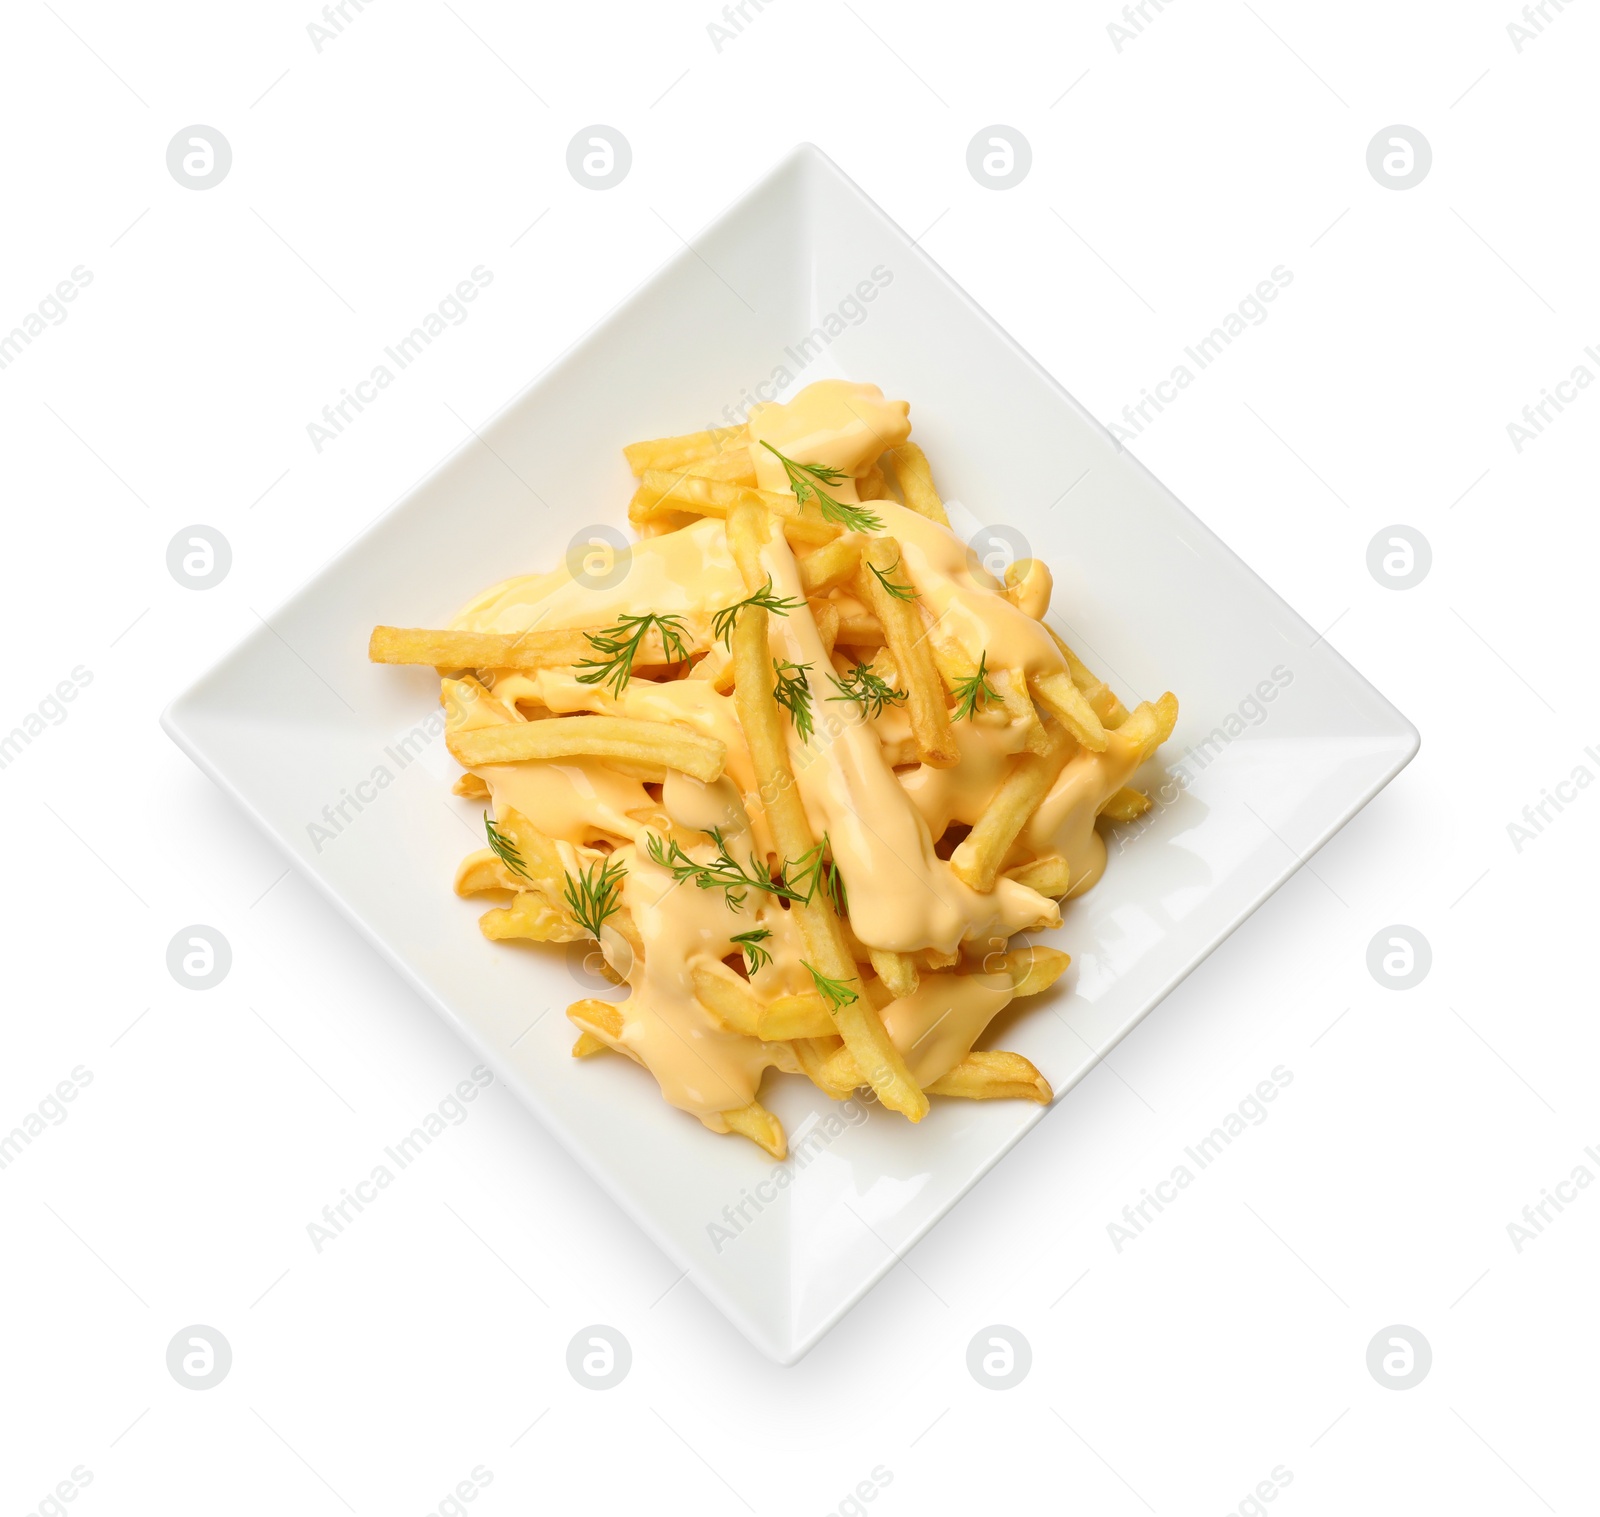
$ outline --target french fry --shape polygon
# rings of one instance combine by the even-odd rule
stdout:
[[[927,1087],[929,1094],[979,1100],[998,1099],[1025,1099],[1048,1105],[1053,1099],[1053,1091],[1049,1083],[1030,1061],[1016,1053],[974,1050],[968,1053],[954,1068]]]
[[[369,643],[369,660],[374,663],[424,665],[447,669],[506,669],[529,670],[567,666],[593,656],[593,647],[583,630],[530,630],[516,634],[481,633],[379,626],[373,629]]]
[[[1047,728],[1051,749],[1045,754],[1022,753],[1017,759],[968,835],[954,849],[949,863],[957,877],[973,889],[985,893],[993,890],[1001,865],[1022,830],[1059,775],[1065,763],[1070,745],[1066,733],[1059,727]]]
[[[478,800],[490,798],[489,786],[478,776],[469,772],[459,776],[452,787],[452,793],[464,798]]]
[[[949,521],[941,500],[934,486],[928,460],[919,445],[908,441],[893,449],[886,455],[890,460],[908,508],[948,527]]]
[[[546,942],[568,942],[581,940],[589,935],[564,913],[552,907],[542,894],[531,890],[518,891],[509,907],[490,909],[480,918],[479,925],[484,937],[493,940],[519,939]]]
[[[579,1034],[572,1047],[571,1056],[575,1058],[586,1058],[605,1051],[609,1051],[609,1045],[585,1030]]]
[[[919,974],[915,959],[908,954],[886,950],[870,949],[870,960],[881,982],[892,998],[907,996],[914,993],[919,983]]]
[[[642,441],[625,446],[623,451],[636,478],[649,470],[671,470],[723,454],[744,451],[748,457],[748,434],[744,426],[733,428],[717,429]]]
[[[454,883],[455,894],[464,897],[495,890],[516,891],[526,888],[492,850],[486,849],[469,855],[458,868]]]
[[[544,759],[591,757],[663,765],[708,783],[719,779],[723,770],[727,750],[722,742],[669,724],[620,717],[574,716],[527,722],[520,722],[448,733],[449,750],[465,768]]]
[[[1178,701],[1174,694],[1166,692],[1155,703],[1145,702],[1140,704],[1116,730],[1119,741],[1135,743],[1139,751],[1139,762],[1144,762],[1169,738],[1175,727],[1179,711]]]
[[[922,761],[936,767],[951,767],[959,761],[959,752],[951,732],[944,688],[934,662],[919,599],[903,599],[891,593],[879,575],[899,585],[893,574],[902,573],[900,545],[892,536],[871,537],[863,547],[862,564],[856,583],[859,596],[871,607],[893,655],[902,686],[908,693],[907,709]],[[846,635],[841,625],[841,641]]]
[[[1028,752],[1043,755],[1051,752],[1051,740],[1029,695],[1026,674],[1021,668],[998,671],[994,684],[1011,719],[1022,727],[1025,733],[1024,746]]]
[[[860,561],[862,540],[857,534],[845,534],[828,543],[797,555],[803,589],[808,596],[847,582],[854,576]]]
[[[1057,900],[1066,895],[1071,883],[1069,866],[1065,858],[1055,855],[1050,855],[1004,871],[1004,876],[1035,890],[1038,894]]]
[[[757,1101],[752,1101],[746,1106],[720,1113],[730,1130],[749,1138],[776,1160],[782,1161],[787,1155],[786,1138],[780,1121]]]
[[[815,845],[789,761],[786,736],[770,677],[771,659],[766,609],[751,605],[740,612],[733,633],[736,705],[756,773],[763,776],[767,819],[780,852],[787,859],[799,859]],[[850,1001],[832,1009],[835,1026],[883,1104],[917,1122],[927,1113],[927,1102],[890,1039],[875,1009],[860,995],[858,975],[827,892],[817,890],[809,901],[792,903],[791,911],[800,926],[814,974],[858,988]]]
[[[1121,822],[1133,820],[1150,810],[1152,803],[1149,796],[1135,789],[1125,787],[1118,790],[1101,809],[1100,814],[1113,821]]]
[[[624,1025],[622,1014],[614,1004],[592,998],[585,998],[571,1004],[567,1010],[567,1017],[583,1034],[613,1051],[621,1053],[637,1062],[642,1063],[637,1054],[623,1041]]]
[[[699,965],[691,968],[691,981],[697,999],[730,1031],[774,1043],[830,1036],[835,1030],[825,1002],[815,994],[790,994],[763,1001],[740,976],[723,964]]]
[[[724,481],[730,483],[752,487],[756,486],[756,472],[747,446],[692,460],[682,466],[679,472],[697,477]]]
[[[835,603],[827,600],[810,600],[808,604],[826,655],[830,658],[838,636],[841,618]]]
[[[1030,676],[1029,685],[1034,699],[1048,710],[1082,746],[1092,752],[1105,752],[1107,745],[1106,731],[1099,717],[1085,695],[1067,673],[1059,671],[1043,671]]]
[[[838,1035],[827,1038],[796,1039],[789,1045],[795,1058],[798,1071],[803,1074],[832,1100],[841,1101],[849,1099],[853,1095],[854,1086],[842,1086],[833,1081],[829,1073],[831,1056],[844,1045]]]
[[[1055,983],[1070,965],[1070,956],[1062,951],[1037,945],[1030,945],[1001,954],[997,963],[992,959],[985,959],[985,966],[995,972],[1010,974],[1013,982],[1013,997],[1020,998],[1041,993]]]
[[[1004,574],[1005,596],[1011,603],[1035,620],[1041,620],[1048,610],[1053,590],[1053,576],[1048,566],[1041,559],[1017,559],[1007,567]]]
[[[856,479],[857,491],[860,501],[867,502],[886,498],[886,481],[884,473],[879,463],[875,462]]]
[[[1110,688],[1089,669],[1047,622],[1041,622],[1064,657],[1072,680],[1084,694],[1090,705],[1107,729],[1118,727],[1126,720],[1129,711]]]
[[[885,635],[883,627],[876,617],[863,615],[849,616],[840,615],[837,643],[853,647],[872,647],[885,645]]]
[[[688,510],[704,516],[726,517],[737,504],[760,505],[782,521],[787,535],[796,535],[802,540],[816,545],[832,541],[840,535],[841,527],[824,519],[815,500],[800,503],[793,495],[692,475],[650,471],[646,473],[629,506],[630,519],[637,524],[647,522],[663,510]]]
[[[947,951],[929,947],[922,951],[923,960],[930,971],[937,972],[948,970],[958,965],[961,960],[961,953],[959,949]]]

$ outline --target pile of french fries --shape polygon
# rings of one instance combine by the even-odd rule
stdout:
[[[697,530],[718,519],[747,598],[700,615],[625,618],[616,627],[532,627],[519,633],[378,627],[370,638],[373,662],[432,666],[441,676],[449,750],[465,769],[455,793],[494,806],[484,819],[490,845],[465,859],[454,882],[460,896],[499,895],[479,924],[493,941],[593,944],[598,971],[633,991],[625,1002],[582,998],[569,1007],[579,1058],[613,1050],[647,1065],[659,1017],[644,984],[650,951],[638,921],[669,890],[726,892],[706,951],[687,956],[671,996],[704,1024],[673,1026],[698,1057],[727,1059],[711,1089],[744,1081],[750,1098],[716,1111],[680,1098],[712,1130],[743,1134],[779,1160],[787,1153],[783,1126],[755,1095],[766,1067],[803,1076],[838,1101],[862,1090],[915,1123],[930,1110],[929,1096],[1050,1102],[1050,1083],[1023,1055],[970,1046],[1007,1002],[1048,990],[1071,962],[1063,951],[984,936],[952,948],[887,948],[861,940],[827,835],[812,825],[794,760],[827,741],[773,653],[776,617],[810,618],[825,654],[832,689],[873,691],[878,709],[901,712],[897,727],[881,721],[881,761],[898,775],[962,764],[957,728],[963,720],[1007,725],[1016,745],[975,820],[927,840],[958,882],[981,895],[1022,885],[1040,897],[1035,929],[1059,925],[1059,899],[1083,885],[1062,856],[1032,856],[1022,840],[1070,763],[1088,754],[1107,778],[1094,806],[1106,821],[1130,820],[1149,808],[1149,798],[1123,784],[1172,732],[1178,705],[1171,693],[1131,710],[1053,633],[1059,668],[994,669],[944,633],[902,568],[902,546],[889,531],[854,530],[831,511],[825,471],[803,471],[800,490],[761,489],[746,427],[638,442],[624,450],[638,483],[628,514],[643,538]],[[557,838],[495,795],[478,770],[584,761],[639,783],[648,802],[580,843]],[[660,802],[669,771],[711,787],[736,772],[759,780],[742,798],[751,817],[764,817],[765,857],[751,833],[685,828]],[[867,460],[852,478],[861,502],[892,503],[949,529],[924,453],[908,439]],[[736,714],[737,729],[624,714],[627,683],[703,680]],[[991,997],[965,1045],[950,1049],[904,1009],[968,983]],[[990,592],[1038,621],[1049,604],[1049,568],[1023,559]],[[804,601],[776,596],[770,567],[775,553],[793,553]],[[549,709],[536,691],[557,687],[581,694],[589,709]]]

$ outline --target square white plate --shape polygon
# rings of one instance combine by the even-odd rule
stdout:
[[[1076,961],[1053,1000],[1007,1016],[1004,1041],[1040,1066],[1060,1096],[1416,753],[1416,730],[1128,454],[815,148],[802,146],[382,520],[164,714],[165,728],[379,947],[752,1342],[779,1362],[794,1363],[1044,1114],[1033,1104],[941,1101],[918,1128],[871,1106],[851,1125],[802,1080],[772,1076],[764,1097],[786,1123],[793,1157],[782,1167],[663,1104],[646,1072],[619,1058],[573,1061],[564,1006],[581,994],[559,949],[540,954],[486,943],[475,925],[482,906],[452,896],[451,874],[471,844],[450,806],[478,831],[480,807],[447,796],[454,766],[437,737],[408,758],[400,745],[438,706],[430,671],[370,667],[364,653],[373,624],[440,625],[478,589],[510,575],[554,566],[571,538],[598,519],[622,528],[632,483],[619,451],[623,442],[723,423],[745,405],[832,375],[870,381],[907,400],[942,487],[980,522],[1010,524],[1056,571],[1056,625],[1126,700],[1178,691],[1184,711],[1164,763],[1187,774],[1091,893],[1068,907],[1057,941]],[[347,791],[372,797],[333,837],[311,831]],[[356,791],[381,766],[393,782]],[[1016,448],[1017,436],[1050,439],[1049,447]]]

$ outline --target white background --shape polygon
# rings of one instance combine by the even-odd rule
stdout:
[[[1117,51],[1108,4],[990,6],[940,17],[908,0],[774,0],[717,49],[710,1],[529,9],[494,0],[374,0],[317,52],[311,6],[14,1],[5,14],[0,334],[81,264],[93,282],[0,376],[4,533],[0,734],[81,667],[93,680],[0,774],[6,952],[0,1134],[81,1066],[93,1080],[0,1175],[0,1502],[29,1513],[78,1468],[74,1513],[434,1513],[478,1469],[470,1511],[927,1512],[1064,1504],[1093,1513],[1594,1511],[1597,1191],[1587,1189],[1518,1253],[1506,1226],[1600,1147],[1592,957],[1599,794],[1588,788],[1518,851],[1506,829],[1600,745],[1591,649],[1597,393],[1580,397],[1519,454],[1506,427],[1596,345],[1593,78],[1600,14],[1570,3],[1517,51],[1510,0],[1312,7],[1283,0],[1173,0]],[[801,138],[815,140],[1096,414],[1110,423],[1279,264],[1295,277],[1271,311],[1132,445],[1155,472],[1419,725],[1421,757],[1191,978],[796,1369],[770,1366],[712,1311],[498,1085],[337,1243],[315,1253],[306,1226],[466,1074],[474,1061],[158,730],[159,709]],[[305,427],[477,264],[494,274],[470,315],[320,455]],[[1269,1117],[1120,1253],[1107,1227],[1276,1065],[1294,1073]],[[567,141],[597,121],[630,139],[633,171],[610,192],[582,189],[564,167]],[[227,980],[198,994],[167,974],[167,941],[191,922],[219,928],[235,954]],[[594,1322],[628,1337],[633,1371],[614,1391],[580,1388],[564,1365],[568,1340]],[[1428,937],[1434,967],[1415,990],[1384,990],[1366,970],[1368,940],[1394,922]],[[181,188],[165,167],[168,140],[194,122],[227,135],[233,169],[214,190]],[[185,589],[166,570],[168,540],[194,522],[226,535],[234,566],[215,590]],[[965,1368],[968,1341],[994,1323],[1028,1338],[1033,1370],[1013,1391],[982,1389]],[[1003,193],[968,175],[966,144],[992,122],[1028,137],[1032,173]],[[1426,534],[1434,568],[1401,593],[1368,574],[1367,543],[1393,522]],[[1402,193],[1368,173],[1367,143],[1394,122],[1427,135],[1433,171]],[[228,1338],[232,1372],[203,1393],[168,1375],[167,1342],[190,1323]],[[1430,1341],[1429,1377],[1398,1392],[1368,1373],[1368,1341],[1394,1323]]]

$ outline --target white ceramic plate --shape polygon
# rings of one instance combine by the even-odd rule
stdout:
[[[454,898],[449,880],[470,842],[451,806],[477,831],[480,808],[447,796],[455,768],[438,737],[410,735],[439,708],[430,671],[369,667],[364,650],[373,624],[439,625],[475,591],[508,575],[553,566],[576,533],[599,519],[622,528],[632,483],[619,452],[623,442],[726,422],[725,411],[829,376],[868,380],[907,400],[942,487],[980,522],[1007,524],[1056,569],[1056,624],[1127,700],[1177,690],[1184,712],[1164,762],[1188,776],[1052,936],[1076,961],[1051,1001],[1006,1017],[1005,1044],[1031,1057],[1064,1099],[1078,1079],[1415,754],[1415,729],[1129,455],[814,147],[793,154],[286,606],[166,711],[166,729],[380,948],[753,1343],[784,1364],[801,1357],[1044,1113],[1032,1104],[941,1101],[919,1127],[865,1105],[852,1125],[800,1079],[770,1077],[766,1099],[786,1123],[794,1156],[782,1167],[663,1104],[646,1072],[619,1058],[573,1061],[564,1006],[582,993],[562,952],[509,951],[480,937],[477,905]],[[311,831],[346,793],[371,798],[329,837]],[[1049,447],[1015,448],[1014,437],[1049,438]],[[381,766],[393,782],[357,790]]]

